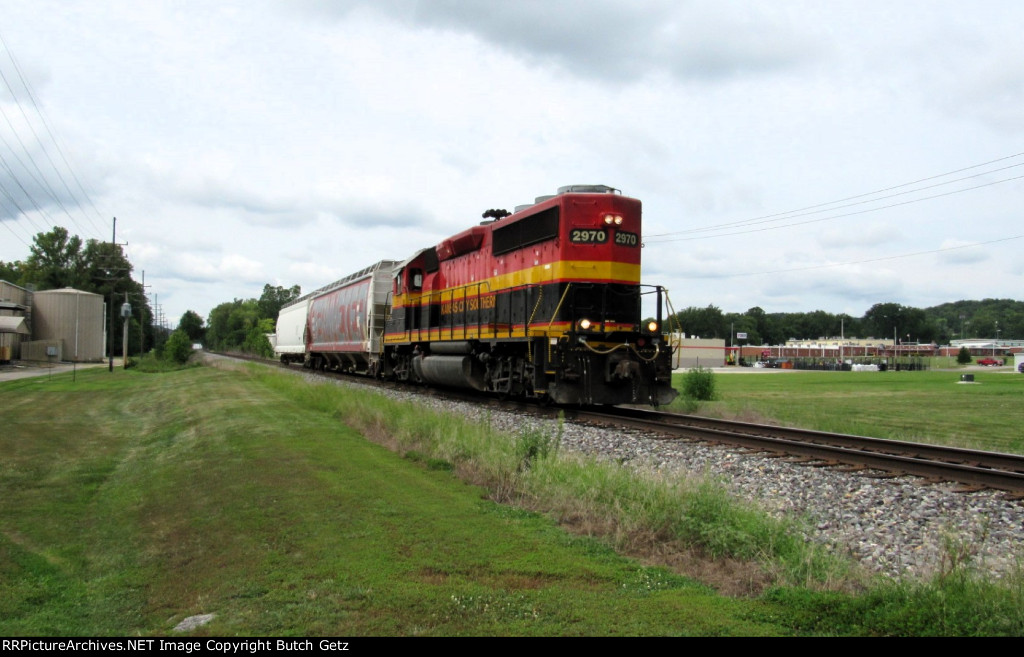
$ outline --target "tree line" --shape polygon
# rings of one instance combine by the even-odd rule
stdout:
[[[288,288],[266,284],[259,299],[238,299],[220,304],[212,309],[206,322],[192,310],[186,311],[179,322],[178,328],[186,333],[193,342],[200,342],[210,349],[221,351],[238,351],[268,357],[273,357],[273,349],[266,335],[274,333],[278,314],[281,308],[301,295],[301,288],[297,285]]]
[[[833,337],[895,339],[903,343],[924,343],[947,344],[954,339],[977,338],[1024,339],[1024,302],[1007,299],[986,299],[979,301],[958,301],[922,309],[889,302],[875,304],[860,317],[823,311],[788,313],[768,313],[759,307],[750,308],[744,313],[726,313],[712,304],[704,308],[688,307],[669,318],[667,325],[671,330],[680,330],[691,336],[729,340],[730,334],[747,333],[745,344],[783,344],[790,339],[813,339]]]

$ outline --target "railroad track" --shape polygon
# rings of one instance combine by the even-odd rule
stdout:
[[[825,432],[717,419],[625,407],[601,408],[546,407],[521,401],[500,401],[490,396],[485,402],[503,409],[550,415],[563,413],[567,420],[611,427],[627,426],[647,431],[663,439],[684,439],[737,446],[759,451],[802,458],[809,465],[879,470],[894,476],[913,475],[932,481],[953,481],[975,489],[987,488],[1005,491],[1024,500],[1024,456]],[[481,402],[481,396],[459,391],[403,386],[405,390],[415,389],[428,394],[477,403]],[[368,385],[384,385],[371,379],[317,372],[322,374]]]
[[[602,409],[565,410],[566,417],[581,421],[640,428],[671,438],[683,438],[731,445],[780,454],[798,456],[815,465],[874,469],[897,475],[914,475],[934,481],[952,481],[978,488],[992,488],[1024,496],[1024,456],[951,447],[732,421],[628,408]]]

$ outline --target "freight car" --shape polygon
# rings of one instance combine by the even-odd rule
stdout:
[[[310,295],[306,295],[282,308],[277,319],[274,352],[284,364],[304,362],[306,357],[305,331],[308,312]]]
[[[535,397],[565,404],[667,404],[677,395],[671,387],[671,349],[661,328],[663,289],[640,284],[641,202],[603,185],[561,187],[556,195],[542,197],[515,212],[489,211],[491,219],[420,251],[401,263],[382,262],[307,296],[304,363],[309,367],[352,370],[399,380],[469,388],[511,396]],[[641,299],[652,294],[657,317],[647,325],[641,326]],[[302,299],[281,311],[300,315]],[[279,353],[284,361],[293,357],[282,346],[279,326]],[[379,286],[386,274],[389,284],[382,299]],[[362,314],[373,296],[373,316]]]
[[[322,370],[334,370],[374,375],[378,373],[392,272],[396,261],[384,260],[314,291],[283,307],[277,320],[277,342],[275,352],[283,363],[303,362],[306,367]]]

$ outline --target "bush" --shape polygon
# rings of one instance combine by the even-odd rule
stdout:
[[[187,334],[182,330],[176,330],[171,335],[164,346],[163,353],[163,357],[167,360],[182,364],[186,363],[192,351],[192,343]]]
[[[960,350],[957,357],[957,363],[963,365],[968,364],[972,362],[972,357],[969,351],[966,346],[962,346]]]
[[[689,370],[683,379],[683,393],[687,398],[700,401],[713,401],[716,397],[714,373],[711,369],[698,366],[699,367]]]
[[[247,333],[241,348],[245,352],[250,354],[267,358],[272,358],[274,355],[273,349],[266,335],[268,331],[266,326],[257,325],[252,327]]]

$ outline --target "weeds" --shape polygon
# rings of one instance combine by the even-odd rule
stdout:
[[[528,470],[536,459],[546,459],[557,454],[561,443],[561,430],[553,436],[544,431],[533,429],[525,429],[516,437],[515,452],[520,458],[519,471]]]
[[[192,367],[198,367],[200,364],[194,360],[186,362],[180,362],[170,359],[158,358],[152,351],[139,357],[130,359],[129,366],[136,371],[148,373],[160,373],[177,371]]]
[[[698,366],[697,368],[691,369],[684,375],[682,389],[683,396],[688,399],[698,401],[714,401],[717,397],[715,375],[711,369]]]
[[[493,593],[477,595],[452,595],[450,601],[448,620],[455,618],[470,618],[477,619],[482,616],[492,616],[496,619],[504,621],[513,620],[536,620],[540,618],[540,613],[535,604],[524,594],[505,591],[499,591]]]

